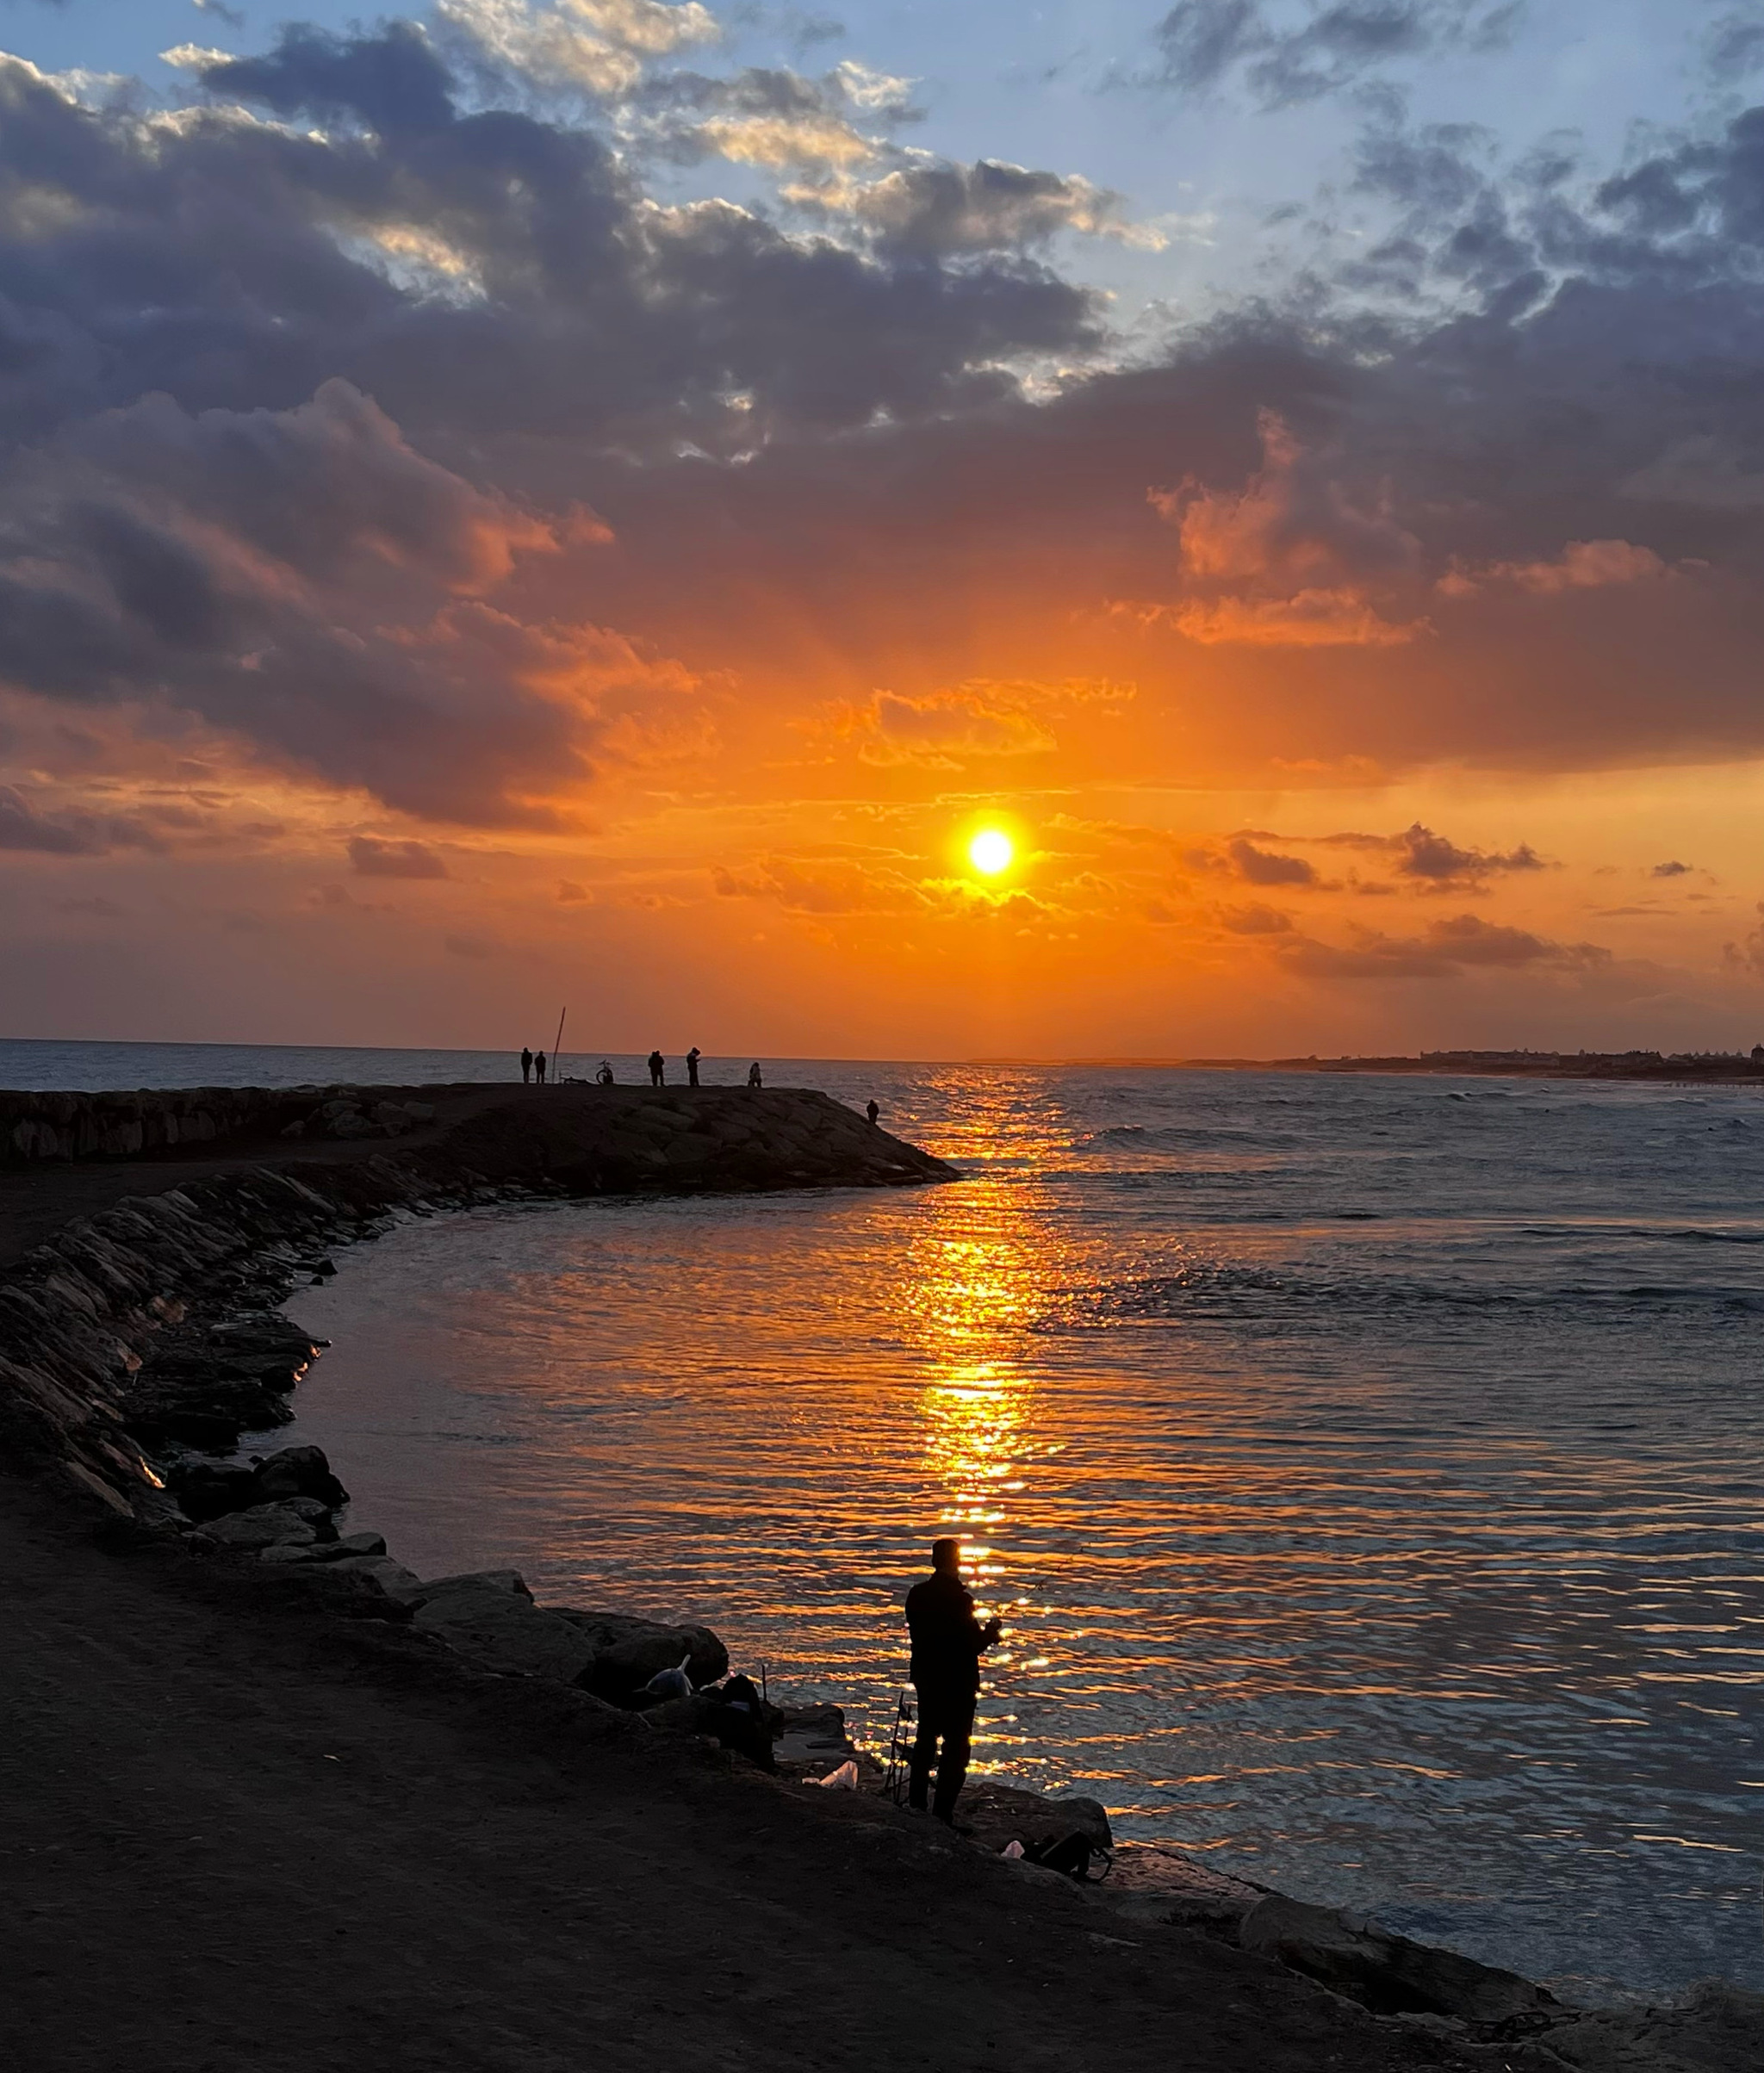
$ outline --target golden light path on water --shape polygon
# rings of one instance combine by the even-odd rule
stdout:
[[[799,1076],[885,1112],[971,1176],[945,1189],[515,1209],[412,1224],[343,1258],[336,1282],[298,1294],[292,1312],[335,1343],[303,1387],[295,1437],[326,1446],[370,1524],[421,1573],[513,1563],[544,1598],[707,1619],[779,1686],[840,1703],[873,1740],[885,1734],[905,1670],[898,1604],[936,1533],[964,1536],[978,1598],[1005,1621],[981,1704],[976,1760],[1030,1785],[1096,1793],[1127,1834],[1171,1835],[1261,1880],[1557,1981],[1668,1987],[1713,1973],[1759,1981],[1764,1516],[1764,1114],[1742,1096],[1270,1077],[813,1067]]]

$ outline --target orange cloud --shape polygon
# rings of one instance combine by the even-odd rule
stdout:
[[[1437,581],[1436,589],[1451,598],[1470,598],[1493,584],[1508,584],[1537,595],[1554,595],[1570,591],[1600,588],[1655,580],[1670,573],[1668,564],[1653,550],[1618,538],[1569,542],[1556,561],[1500,562],[1478,568],[1457,565]]]

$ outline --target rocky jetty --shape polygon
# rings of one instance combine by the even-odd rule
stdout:
[[[387,1228],[396,1215],[543,1196],[914,1184],[953,1178],[951,1168],[818,1092],[739,1089],[563,1087],[197,1091],[190,1095],[0,1095],[0,1120],[32,1102],[46,1111],[16,1121],[7,1143],[34,1168],[23,1186],[51,1193],[79,1160],[113,1166],[119,1199],[61,1227],[0,1273],[0,1454],[13,1468],[57,1475],[67,1488],[123,1516],[165,1510],[165,1453],[184,1446],[218,1450],[291,1417],[289,1397],[317,1347],[276,1310],[295,1286],[335,1271],[330,1252]],[[173,1125],[197,1130],[203,1161],[162,1134]],[[239,1155],[217,1164],[205,1155],[228,1136]]]

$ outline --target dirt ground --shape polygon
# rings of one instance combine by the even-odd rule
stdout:
[[[1464,2064],[1448,2045],[1392,2030],[1282,1970],[1189,1932],[1130,1922],[1048,1874],[1024,1873],[877,1801],[778,1784],[719,1752],[653,1735],[647,1748],[566,1689],[470,1671],[411,1631],[293,1606],[285,1581],[156,1547],[100,1545],[32,1485],[0,1483],[0,1993],[7,2062],[34,2073],[550,2073],[551,2069],[676,2065],[780,2073],[889,2069],[1196,2069],[1197,2073],[1379,2073]]]

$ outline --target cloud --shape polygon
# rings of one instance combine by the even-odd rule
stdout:
[[[245,16],[243,10],[228,3],[228,0],[192,0],[193,6],[199,11],[214,16],[237,30],[245,28]]]
[[[1668,574],[1668,566],[1654,550],[1619,539],[1570,542],[1559,557],[1546,561],[1495,563],[1481,568],[1455,568],[1439,580],[1436,587],[1445,596],[1470,598],[1491,584],[1506,583],[1540,596],[1650,580]]]
[[[591,901],[592,896],[586,888],[577,882],[566,879],[559,881],[555,897],[559,903],[580,903]]]
[[[494,491],[480,490],[414,451],[385,413],[347,383],[335,379],[293,409],[189,413],[165,394],[95,415],[15,456],[0,479],[0,675],[16,687],[65,704],[97,705],[158,697],[250,741],[275,759],[442,817],[490,821],[522,818],[519,793],[583,761],[590,726],[469,640],[457,604],[503,583],[522,555],[559,551],[568,524],[541,520]]]
[[[1705,432],[1679,438],[1648,464],[1624,478],[1616,487],[1618,496],[1635,500],[1723,511],[1746,511],[1764,508],[1764,469],[1746,466],[1745,457]],[[1764,23],[1760,23],[1760,37],[1764,40]]]
[[[1446,979],[1472,970],[1514,970],[1542,965],[1582,971],[1610,965],[1612,953],[1597,945],[1563,945],[1515,928],[1490,923],[1471,914],[1434,922],[1420,936],[1404,938],[1358,929],[1346,946],[1330,945],[1303,936],[1275,946],[1283,966],[1301,977],[1322,979]]]
[[[1676,860],[1668,860],[1654,865],[1649,874],[1655,878],[1672,878],[1689,874],[1694,867],[1688,864]]]
[[[1076,176],[1035,171],[999,161],[982,159],[968,164],[947,162],[898,169],[867,183],[848,177],[790,187],[786,196],[797,203],[846,219],[871,235],[883,250],[929,258],[1015,251],[1041,245],[1060,233],[1105,237],[1144,250],[1162,249],[1165,238],[1155,228],[1130,221],[1124,196]]]
[[[437,19],[466,42],[481,62],[528,86],[547,91],[604,96],[626,91],[636,84],[650,62],[694,44],[714,42],[721,32],[709,10],[694,0],[681,5],[662,4],[660,0],[436,0]]]
[[[1233,83],[1264,109],[1290,107],[1353,87],[1394,64],[1453,53],[1497,50],[1510,39],[1525,12],[1523,0],[1308,0],[1296,25],[1257,0],[1178,0],[1153,32],[1162,59],[1156,82],[1189,96],[1206,96]]]
[[[926,895],[895,871],[841,860],[771,856],[742,869],[717,868],[713,872],[713,890],[719,897],[772,900],[787,912],[822,916],[864,913],[902,913],[926,907]]]
[[[1724,962],[1729,969],[1740,976],[1764,982],[1764,919],[1761,919],[1738,944],[1730,941],[1724,946]],[[1764,902],[1760,902],[1756,909],[1761,917],[1764,917]]]
[[[1405,644],[1425,628],[1423,624],[1395,624],[1381,618],[1372,606],[1352,590],[1304,589],[1286,599],[1221,599],[1209,603],[1193,602],[1169,609],[1168,618],[1186,638],[1203,645],[1227,644],[1276,647],[1383,647]]]
[[[916,763],[948,769],[970,760],[1047,753],[1058,747],[1054,735],[1026,706],[966,688],[915,698],[879,691],[862,706],[835,711],[835,731],[857,741],[861,759],[877,765]]]
[[[416,839],[392,840],[364,835],[350,838],[347,847],[352,869],[361,876],[421,879],[445,878],[451,876],[444,861],[430,846]]]
[[[1227,844],[1226,853],[1238,875],[1247,882],[1259,885],[1312,884],[1317,882],[1315,868],[1303,859],[1262,850],[1247,839],[1239,837]]]
[[[1261,903],[1250,903],[1240,906],[1219,909],[1218,916],[1221,926],[1232,934],[1249,936],[1282,934],[1291,932],[1295,926],[1291,917],[1283,912]]]
[[[1167,609],[1174,625],[1192,641],[1282,646],[1401,645],[1423,629],[1420,622],[1393,623],[1381,616],[1373,601],[1406,586],[1421,559],[1419,540],[1395,519],[1385,492],[1364,501],[1351,496],[1339,480],[1338,458],[1304,448],[1276,412],[1257,413],[1263,462],[1240,491],[1217,491],[1189,475],[1174,489],[1149,491],[1149,500],[1160,516],[1178,529],[1184,574],[1210,593]]]
[[[1397,878],[1414,882],[1419,890],[1438,893],[1483,890],[1488,878],[1502,873],[1526,873],[1548,868],[1529,844],[1521,843],[1506,853],[1461,847],[1419,822],[1388,837],[1346,832],[1318,839],[1329,846],[1357,849],[1388,860],[1388,866]]]
[[[16,787],[0,783],[0,852],[22,852],[64,856],[99,856],[118,847],[156,848],[161,844],[137,816],[99,816],[85,813],[42,815]]]

